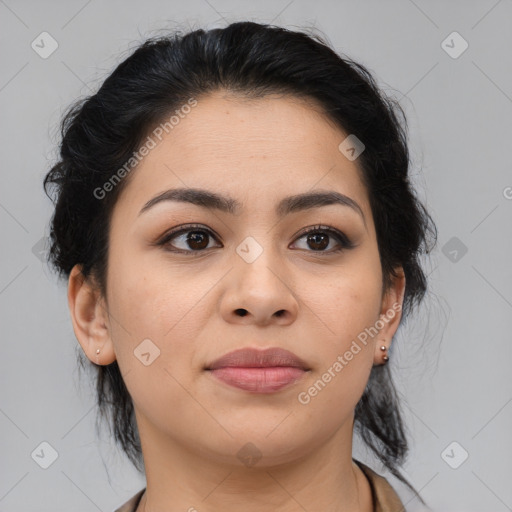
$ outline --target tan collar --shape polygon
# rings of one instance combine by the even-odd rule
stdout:
[[[384,477],[383,477],[361,462],[353,459],[358,465],[367,477],[371,488],[373,501],[375,505],[374,512],[405,512],[405,508],[399,497],[393,488]]]

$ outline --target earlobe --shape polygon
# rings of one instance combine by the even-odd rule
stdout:
[[[374,365],[386,364],[389,359],[389,350],[392,339],[398,328],[402,314],[403,298],[404,298],[406,281],[403,269],[400,267],[395,270],[396,276],[392,277],[393,282],[383,297],[380,315],[378,322],[379,334],[376,338],[376,342],[374,356]]]
[[[91,361],[99,365],[107,365],[113,362],[116,358],[109,327],[108,314],[98,287],[93,284],[93,280],[85,279],[81,271],[81,265],[75,265],[71,271],[68,282],[68,305],[75,335],[84,352]]]

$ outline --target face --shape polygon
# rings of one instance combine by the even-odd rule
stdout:
[[[198,99],[198,104],[156,145],[134,170],[113,211],[108,262],[107,294],[95,327],[80,318],[80,309],[70,293],[75,331],[90,359],[97,362],[95,348],[101,346],[101,365],[117,360],[135,407],[141,437],[150,435],[169,447],[178,445],[209,459],[236,463],[239,450],[250,441],[262,455],[260,465],[290,461],[326,442],[343,427],[351,424],[355,407],[367,383],[372,365],[381,362],[380,339],[389,342],[397,327],[404,284],[403,280],[383,296],[381,270],[376,235],[367,193],[362,183],[357,159],[351,162],[337,147],[349,135],[334,127],[312,105],[295,98],[272,97],[248,101],[219,92]],[[290,372],[294,377],[278,390],[252,391],[231,385],[204,368],[234,349],[278,347],[292,352],[306,364],[308,371]],[[231,208],[194,204],[190,190],[201,190],[226,198]],[[162,199],[162,193],[179,188],[189,192],[187,197]],[[291,200],[287,197],[327,193],[331,199]],[[85,337],[83,328],[94,332]]]

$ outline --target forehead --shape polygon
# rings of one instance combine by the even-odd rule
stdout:
[[[326,118],[319,105],[312,101],[290,96],[271,96],[255,99],[242,98],[222,90],[197,99],[196,106],[185,109],[157,137],[154,131],[149,134],[155,145],[138,165],[127,187],[127,193],[132,200],[142,205],[151,196],[168,188],[200,186],[211,190],[228,192],[242,201],[252,195],[278,200],[281,196],[302,193],[315,188],[333,189],[351,196],[366,209],[367,198],[356,161],[350,161],[339,149],[339,145],[348,135]]]
[[[263,159],[270,156],[280,160],[285,152],[288,159],[295,153],[297,160],[305,156],[318,157],[318,152],[324,152],[328,146],[334,144],[335,149],[346,135],[329,121],[316,102],[287,95],[273,95],[262,98],[252,99],[243,98],[224,91],[218,91],[209,95],[199,98],[195,107],[180,119],[178,124],[168,133],[163,134],[165,139],[173,139],[168,146],[179,145],[184,157],[193,158],[224,156],[243,159]]]

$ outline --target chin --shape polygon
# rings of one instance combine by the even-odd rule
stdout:
[[[218,440],[208,436],[209,446],[204,449],[209,453],[209,457],[223,464],[248,467],[268,468],[291,463],[304,456],[312,449],[312,442],[306,439],[302,440],[295,435],[289,433],[281,434],[275,430],[275,423],[272,428],[259,431],[252,430],[245,432],[240,429],[236,432],[229,430],[233,437],[219,436]]]

